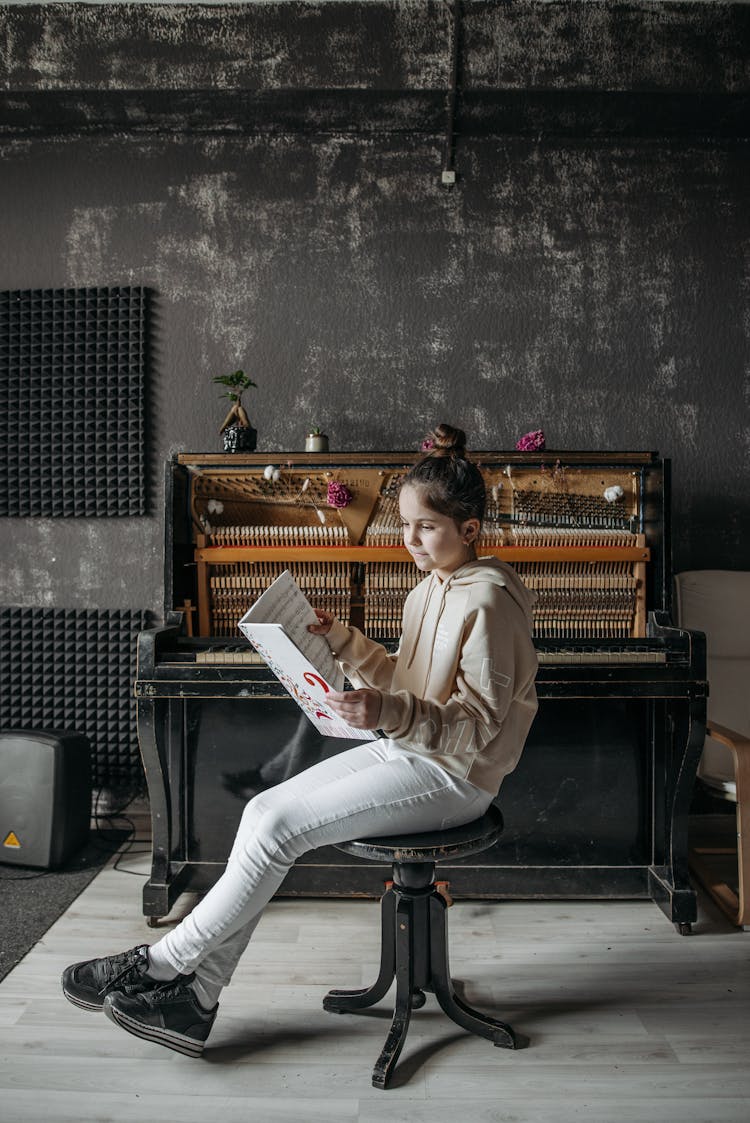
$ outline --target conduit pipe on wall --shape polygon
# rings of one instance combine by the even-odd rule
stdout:
[[[461,26],[462,13],[461,0],[446,0],[451,15],[449,48],[450,56],[450,83],[446,96],[446,128],[444,154],[441,183],[450,190],[455,184],[457,175],[455,165],[455,124],[457,108]]]

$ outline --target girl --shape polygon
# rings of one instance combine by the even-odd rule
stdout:
[[[510,567],[494,559],[475,556],[485,504],[485,487],[478,467],[465,458],[465,433],[441,424],[426,443],[431,449],[405,474],[399,498],[405,546],[426,578],[407,596],[399,653],[391,655],[380,645],[322,611],[311,630],[324,635],[356,689],[326,696],[332,708],[355,728],[378,728],[385,736],[339,753],[255,796],[246,806],[224,875],[181,923],[155,944],[70,966],[63,974],[63,990],[68,1000],[85,1009],[101,1009],[124,1030],[191,1056],[200,1056],[216,1016],[219,999],[266,906],[297,857],[312,849],[364,836],[419,832],[461,825],[482,815],[519,758],[537,706],[534,683],[537,661],[531,637],[531,597]]]

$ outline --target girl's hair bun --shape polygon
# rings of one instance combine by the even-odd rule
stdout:
[[[437,512],[449,516],[459,525],[464,521],[471,518],[483,519],[486,500],[485,483],[479,467],[473,462],[466,459],[466,436],[463,430],[444,424],[439,424],[422,443],[422,455],[408,471],[402,481],[402,486],[409,485],[418,487],[426,504]]]
[[[441,423],[434,428],[423,443],[423,447],[431,456],[449,456],[464,459],[466,454],[466,435],[464,431],[444,423]]]

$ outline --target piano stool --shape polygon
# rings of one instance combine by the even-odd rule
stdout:
[[[513,1049],[519,1045],[511,1027],[468,1006],[455,994],[449,971],[446,911],[450,903],[443,884],[435,880],[435,865],[445,859],[463,858],[493,846],[504,829],[501,810],[493,804],[482,817],[468,824],[446,830],[394,837],[366,838],[339,844],[337,848],[355,856],[392,864],[393,878],[381,900],[381,959],[378,977],[371,987],[353,990],[331,990],[323,999],[324,1010],[345,1014],[370,1007],[383,998],[396,978],[395,1006],[390,1031],[373,1070],[372,1083],[375,1088],[387,1088],[406,1038],[412,1010],[421,1008],[426,1002],[425,990],[433,993],[444,1012],[458,1025],[493,1042],[495,1046]]]

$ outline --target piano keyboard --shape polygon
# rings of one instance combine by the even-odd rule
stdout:
[[[626,665],[667,664],[667,653],[663,650],[613,649],[600,650],[594,649],[578,650],[574,649],[538,650],[538,660],[540,665],[562,664],[567,665],[605,665],[609,664]],[[264,659],[253,650],[238,650],[233,648],[224,650],[216,649],[205,651],[196,651],[194,657],[196,664],[220,665],[264,665]]]
[[[195,652],[195,664],[223,665],[264,665],[265,661],[258,653],[252,650],[244,651],[218,651],[214,650]]]
[[[653,664],[667,664],[667,655],[665,651],[619,650],[608,650],[604,651],[592,650],[559,650],[557,651],[538,651],[538,661],[540,665],[562,664],[567,665],[598,665],[615,664],[619,665],[630,664],[638,665]]]

